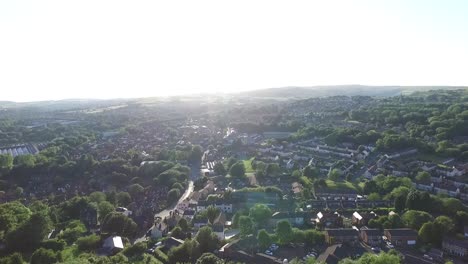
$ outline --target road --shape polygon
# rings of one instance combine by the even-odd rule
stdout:
[[[188,183],[188,187],[178,201],[172,206],[171,206],[160,212],[155,214],[155,219],[156,217],[160,217],[163,219],[169,216],[170,212],[177,208],[178,204],[190,196],[190,195],[194,190],[194,180],[196,180],[200,175],[200,165],[196,165],[191,167],[191,171],[190,180]],[[142,235],[144,236],[138,238],[134,240],[134,244],[139,242],[146,241],[146,233]],[[155,227],[153,225],[151,228]]]
[[[177,205],[188,197],[193,192],[194,188],[194,182],[191,180],[189,183],[188,187],[180,198],[177,203],[170,207],[156,214],[155,215],[155,219],[156,217],[160,217],[163,219],[169,216],[170,212],[177,208]]]

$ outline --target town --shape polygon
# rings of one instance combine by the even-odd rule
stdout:
[[[328,263],[466,263],[468,259],[468,89],[442,89],[379,97],[364,95],[279,99],[248,96],[198,96],[167,99],[150,98],[50,104],[0,105],[0,263],[206,263]]]

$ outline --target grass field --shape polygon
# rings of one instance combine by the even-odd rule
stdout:
[[[251,165],[251,163],[254,158],[249,158],[251,159],[243,160],[243,161],[246,171],[246,173],[250,173],[254,172],[254,170]]]
[[[362,186],[358,184],[347,181],[334,181],[326,179],[327,186],[328,188],[333,190],[340,189],[350,189],[355,190],[358,192],[360,192],[361,191],[363,186]]]

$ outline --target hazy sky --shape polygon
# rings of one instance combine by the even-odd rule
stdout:
[[[0,0],[0,100],[13,100],[20,101],[71,98],[103,98],[156,96],[203,92],[230,92],[273,87],[339,84],[402,85],[468,85],[468,0],[455,0],[321,1],[220,1],[166,1],[74,0],[41,1]]]

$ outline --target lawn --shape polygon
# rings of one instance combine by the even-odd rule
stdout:
[[[252,156],[252,158],[244,160],[243,159],[244,166],[246,170],[246,173],[251,173],[255,171],[252,167],[251,162],[252,164],[252,160],[254,159]]]
[[[327,186],[328,188],[333,190],[340,189],[350,189],[360,192],[362,187],[359,184],[350,182],[348,181],[334,181],[326,179]]]

